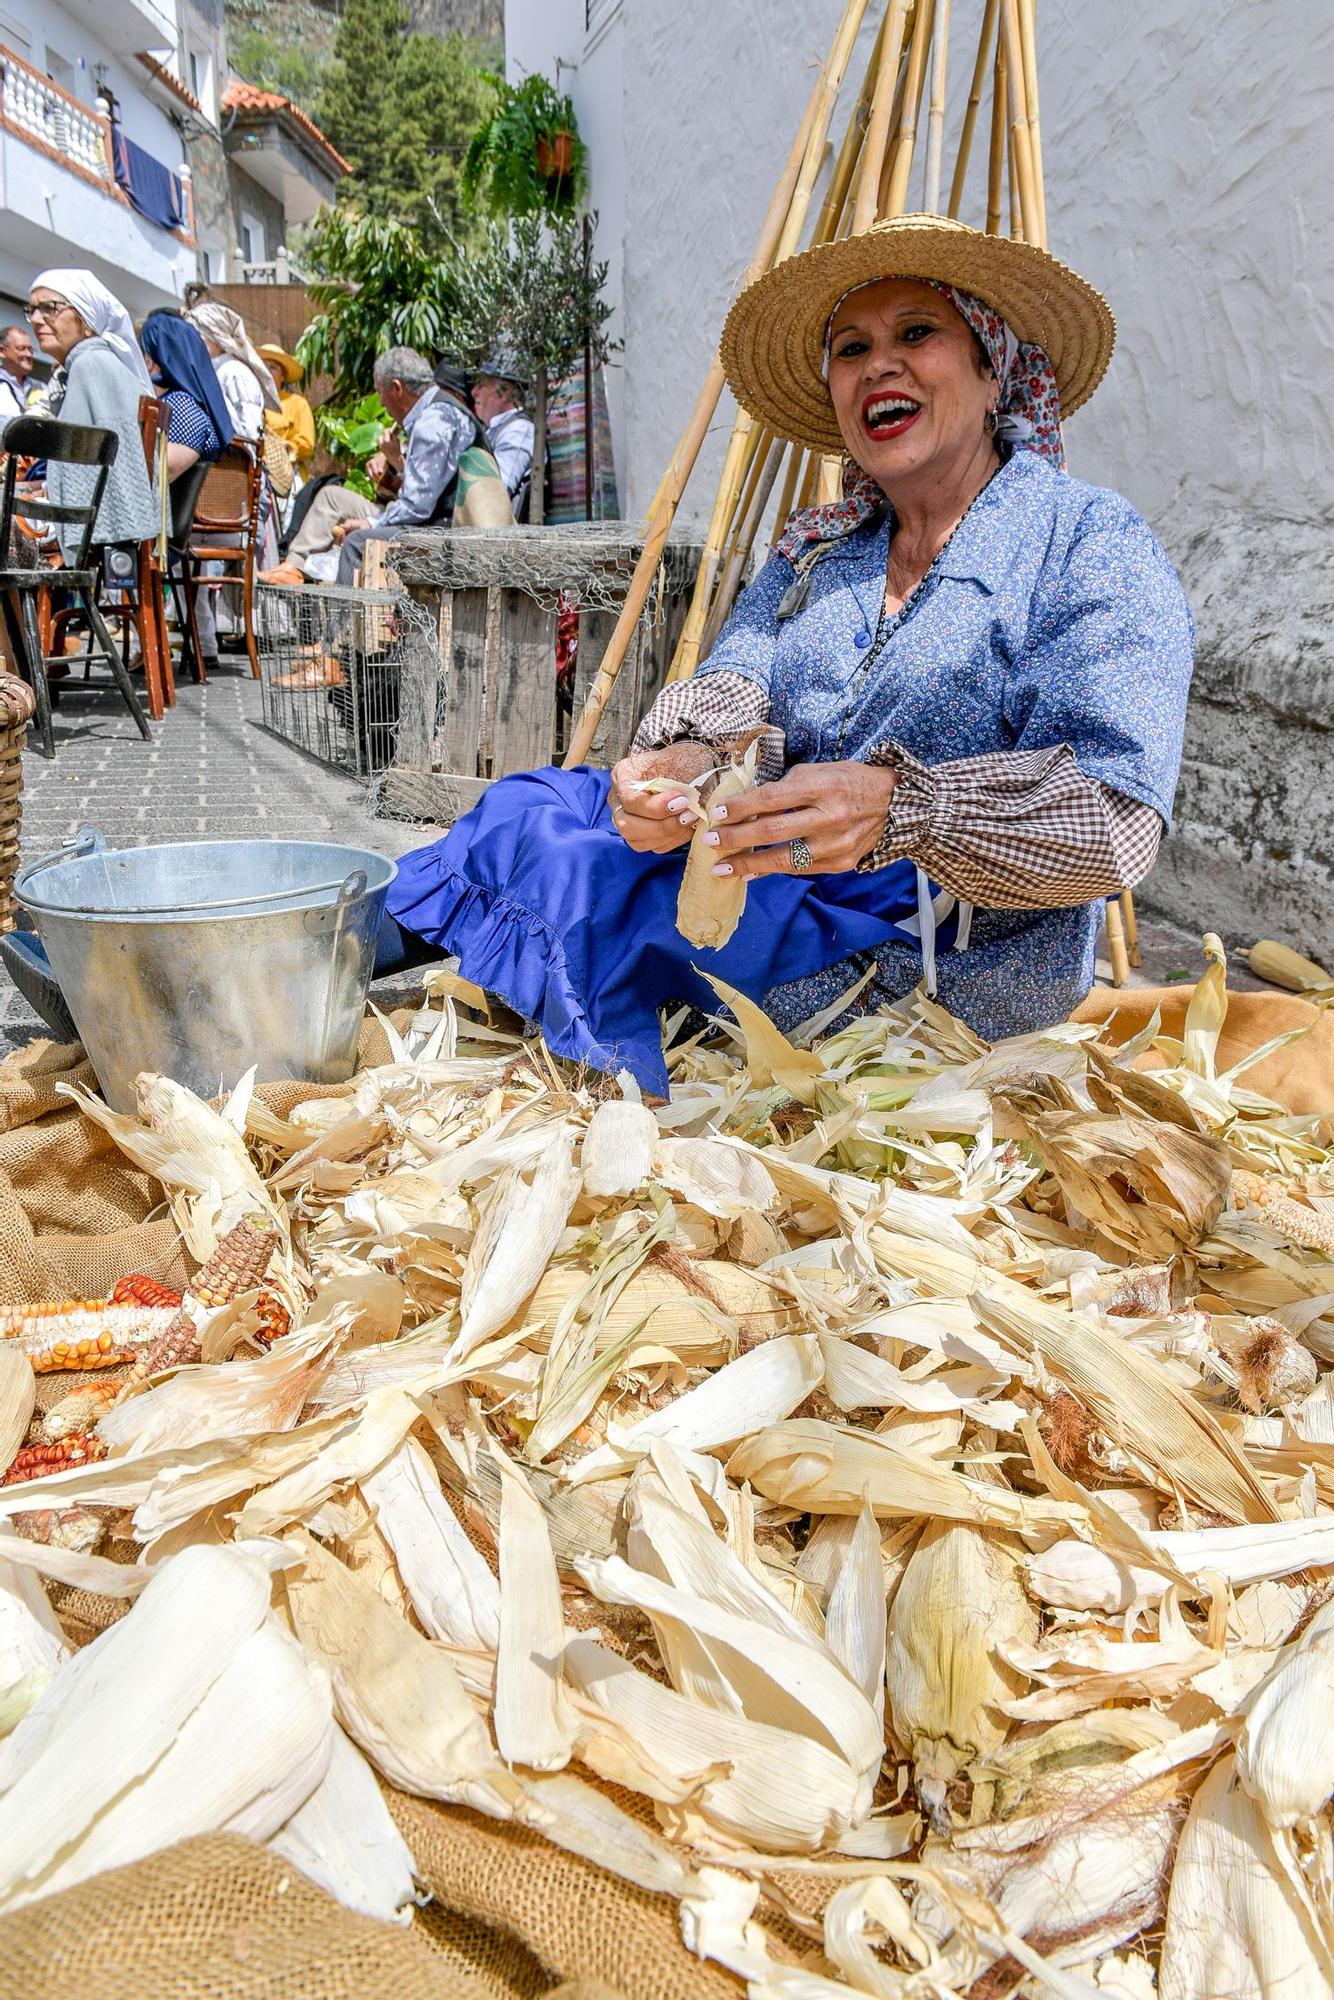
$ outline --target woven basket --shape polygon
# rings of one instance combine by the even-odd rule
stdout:
[[[27,736],[27,726],[35,707],[33,691],[26,682],[15,676],[0,673],[0,933],[14,928],[13,887],[19,856],[22,779],[22,755]]]

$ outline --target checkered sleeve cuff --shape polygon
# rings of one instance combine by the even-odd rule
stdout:
[[[654,750],[682,740],[698,741],[721,751],[750,730],[763,729],[757,760],[757,776],[766,783],[781,776],[785,766],[785,740],[783,730],[768,724],[769,697],[766,689],[736,672],[721,670],[670,684],[662,689],[639,725],[632,746],[635,751]]]
[[[895,771],[898,779],[882,838],[859,866],[864,870],[879,868],[907,855],[944,888],[982,908],[1072,907],[1138,885],[1154,865],[1163,829],[1157,811],[1082,773],[1068,745],[1028,752],[998,752],[928,767],[892,741],[872,749],[867,761]]]

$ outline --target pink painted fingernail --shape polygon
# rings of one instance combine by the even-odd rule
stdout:
[[[718,877],[730,877],[733,873],[733,867],[730,863],[722,862],[714,865],[711,871],[712,875]]]
[[[689,802],[684,796],[671,799],[668,804],[668,810],[674,813],[679,813],[685,809]]]
[[[696,824],[695,815],[691,812],[687,811],[680,814],[679,819],[682,826],[688,828],[692,827]]]
[[[709,831],[704,834],[703,839],[703,843],[707,845],[716,846],[720,845],[720,836],[717,832]]]
[[[721,822],[726,820],[727,816],[727,809],[725,805],[720,805],[713,808],[711,816],[714,822]]]

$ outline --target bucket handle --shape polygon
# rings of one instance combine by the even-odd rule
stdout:
[[[330,882],[298,890],[287,888],[261,894],[227,898],[189,905],[190,915],[214,914],[233,909],[246,909],[287,900],[327,895],[335,898],[331,908],[337,908],[347,897],[350,884],[359,883],[358,895],[365,892],[367,878],[364,870],[357,869],[341,882]],[[64,861],[107,851],[105,837],[96,829],[85,829],[76,837],[63,843],[61,849],[30,863],[20,871],[14,893],[18,900],[27,902],[26,889],[33,877],[50,867]],[[182,917],[185,913],[181,904],[160,906],[139,905],[125,912],[98,906],[61,905],[58,914],[65,916],[149,916]]]
[[[71,859],[81,859],[106,850],[106,839],[99,829],[83,828],[77,835],[65,838],[57,851],[36,859],[20,869],[14,887],[16,900],[26,901],[25,890],[31,879],[52,866]],[[87,914],[83,910],[73,914]]]
[[[350,873],[339,887],[333,907],[334,922],[318,1058],[322,1068],[327,1060],[331,1033],[334,998],[338,983],[336,976],[339,950],[351,907],[365,894],[367,883],[366,870],[358,869]]]

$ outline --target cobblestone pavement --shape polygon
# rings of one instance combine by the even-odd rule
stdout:
[[[249,837],[333,840],[396,856],[431,836],[431,830],[372,816],[365,785],[321,765],[263,728],[260,690],[245,661],[227,655],[203,687],[180,682],[177,705],[153,730],[153,743],[145,743],[116,695],[103,691],[81,695],[64,691],[55,717],[56,759],[50,763],[31,748],[25,753],[21,830],[21,860],[51,852],[86,826],[98,828],[112,846]],[[0,971],[0,1055],[45,1031]]]
[[[178,687],[178,704],[144,743],[117,697],[104,691],[85,695],[65,691],[55,721],[57,756],[50,764],[32,749],[25,754],[21,846],[24,861],[53,850],[85,826],[99,827],[113,846],[184,840],[254,837],[331,839],[395,856],[433,836],[434,830],[372,816],[365,786],[303,755],[262,727],[261,689],[243,661],[227,655],[203,688],[186,681]],[[1198,939],[1141,913],[1143,964],[1131,982],[1142,986],[1197,975],[1203,968]],[[0,1055],[43,1031],[25,1004],[0,972]],[[1232,983],[1254,986],[1238,964]],[[393,1000],[392,988],[376,998]]]

